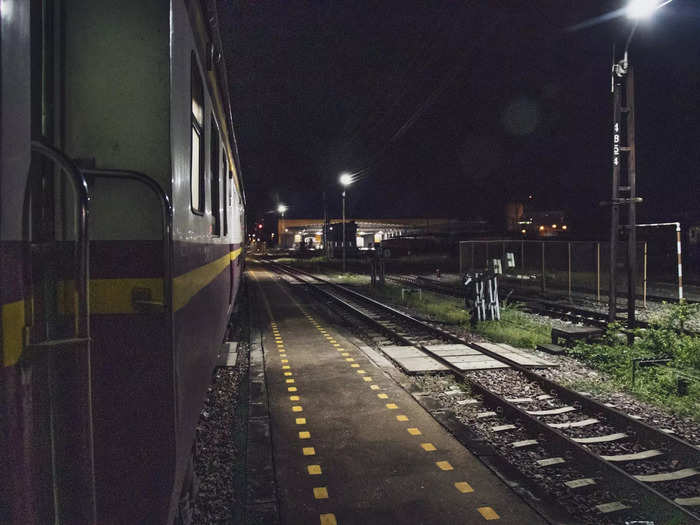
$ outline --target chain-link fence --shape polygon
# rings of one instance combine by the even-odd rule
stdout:
[[[610,252],[609,242],[516,240],[479,240],[460,242],[460,273],[482,271],[496,259],[501,261],[503,286],[567,294],[590,294],[599,300],[608,293],[609,285]],[[649,273],[648,242],[639,242],[636,249],[636,290],[639,297],[645,298],[647,294],[651,295],[647,278]],[[618,246],[616,261],[616,287],[619,295],[627,294],[627,273],[626,264],[627,244],[621,242]],[[655,267],[655,274],[662,273],[673,276],[675,269],[671,265],[667,270]]]

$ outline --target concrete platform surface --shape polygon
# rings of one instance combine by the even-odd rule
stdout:
[[[459,443],[409,395],[323,317],[322,308],[311,304],[312,299],[299,286],[292,289],[259,266],[252,265],[250,288],[255,320],[264,329],[262,341],[268,392],[273,455],[281,522],[291,524],[476,524],[488,521],[512,524],[537,524],[546,522]]]

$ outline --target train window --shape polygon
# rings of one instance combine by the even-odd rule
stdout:
[[[211,119],[210,161],[210,167],[211,177],[210,181],[211,189],[211,210],[213,222],[212,227],[212,234],[219,237],[221,234],[220,214],[221,216],[220,187],[220,139],[217,124],[212,114]]]
[[[204,90],[202,78],[199,69],[194,51],[191,55],[191,170],[191,207],[193,212],[202,214],[204,210],[204,196],[205,192],[204,183],[204,169],[205,165],[203,161],[204,153],[204,142],[203,138],[204,120]]]
[[[223,235],[226,236],[228,235],[228,225],[229,204],[229,199],[228,172],[228,159],[224,150],[223,155],[223,169],[222,185],[223,203]]]

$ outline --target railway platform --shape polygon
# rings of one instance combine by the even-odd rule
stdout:
[[[544,519],[466,449],[385,372],[383,363],[330,323],[313,298],[296,292],[276,275],[259,265],[251,265],[249,279],[253,316],[260,330],[267,402],[275,488],[275,503],[280,523],[321,523],[396,524],[479,523],[489,521],[512,524],[547,523]]]

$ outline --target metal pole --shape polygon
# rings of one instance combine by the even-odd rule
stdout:
[[[521,239],[521,269],[523,276],[525,273],[525,252],[524,247],[525,241]]]
[[[599,303],[601,299],[600,286],[601,277],[600,266],[600,242],[596,242],[596,282],[597,296],[597,300]]]
[[[645,309],[647,306],[647,243],[645,240],[644,245],[644,251],[643,274],[643,303]]]
[[[636,226],[636,162],[635,129],[634,86],[634,74],[633,69],[630,64],[627,75],[626,85],[627,139],[628,154],[627,159],[627,183],[629,190],[628,225],[628,244],[627,248],[628,270],[628,294],[627,302],[628,334],[629,344],[633,342],[634,335],[630,332],[636,326],[636,314],[635,310],[636,298],[636,285],[637,277],[636,273],[637,263],[636,251],[637,247],[636,242],[637,237]]]
[[[681,241],[681,227],[680,223],[676,223],[677,252],[678,274],[678,291],[679,303],[684,301],[683,295],[682,278],[682,264]]]
[[[571,242],[568,243],[568,291],[569,301],[573,300],[572,299],[572,262]]]
[[[347,191],[343,190],[342,195],[342,244],[343,242],[342,251],[342,272],[345,273],[346,271],[346,235],[345,212],[346,203],[345,205],[346,193]]]
[[[609,251],[609,278],[608,301],[608,322],[614,322],[616,315],[616,283],[617,241],[619,225],[619,210],[618,203],[619,195],[620,155],[620,80],[613,75],[613,162],[611,204],[610,242]]]
[[[541,271],[542,275],[541,284],[541,288],[542,292],[546,292],[545,271],[545,245],[544,241],[541,241]]]

